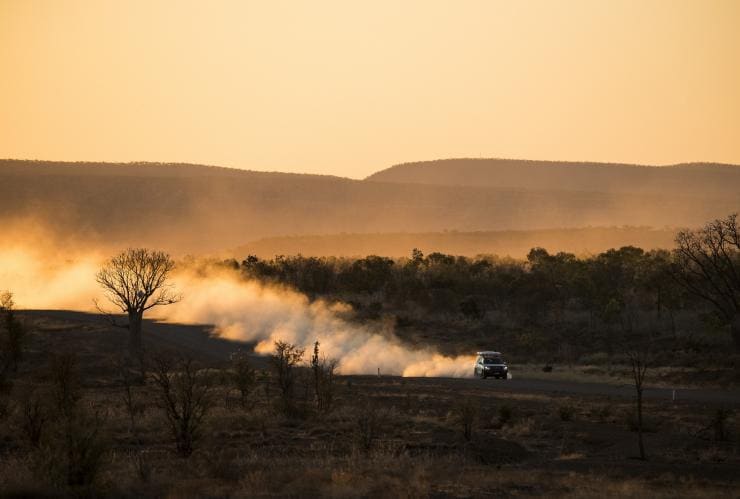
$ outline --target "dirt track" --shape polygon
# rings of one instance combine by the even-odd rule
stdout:
[[[618,386],[600,383],[588,383],[553,380],[519,378],[516,374],[516,366],[512,366],[513,379],[505,381],[492,379],[488,380],[456,378],[413,378],[413,383],[430,387],[436,385],[445,390],[466,391],[494,391],[523,393],[527,392],[601,397],[630,398],[634,396],[634,388],[626,385]],[[212,335],[210,325],[190,325],[167,323],[146,319],[144,329],[144,340],[157,347],[183,349],[209,363],[219,363],[227,360],[230,354],[240,348],[250,349],[253,345],[223,339]],[[676,401],[726,406],[740,406],[740,390],[702,389],[681,389],[676,392]],[[68,322],[101,325],[109,325],[109,319],[103,315],[61,310],[28,310],[21,313],[34,318],[49,318]],[[672,390],[663,388],[647,388],[644,394],[649,399],[671,401],[673,396]],[[254,354],[254,365],[262,368],[266,367],[266,358]],[[357,378],[366,378],[366,376],[353,376]]]

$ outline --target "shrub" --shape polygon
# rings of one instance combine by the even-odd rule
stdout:
[[[711,426],[714,430],[714,439],[718,441],[728,441],[730,436],[727,426],[727,422],[732,414],[731,410],[724,408],[718,408],[716,411],[712,421]]]
[[[11,292],[0,292],[0,318],[2,335],[0,337],[0,358],[0,371],[17,371],[18,365],[22,359],[23,351],[23,344],[26,333],[26,330],[22,322],[15,317],[14,306]]]
[[[558,414],[561,420],[565,422],[572,420],[575,414],[575,408],[571,405],[561,405],[558,409]]]
[[[152,377],[159,390],[159,402],[176,443],[176,447],[179,454],[186,457],[192,454],[195,443],[199,437],[204,418],[213,405],[212,389],[213,385],[210,374],[199,369],[191,357],[173,357],[165,355],[154,356]]]
[[[59,423],[46,446],[42,446],[36,453],[35,467],[38,474],[47,478],[51,483],[60,488],[84,489],[94,485],[103,467],[107,448],[107,442],[103,435],[103,419],[98,411],[90,413],[78,409],[74,417],[65,417]]]
[[[504,425],[512,421],[513,417],[513,411],[511,407],[506,404],[502,404],[504,405],[499,406],[498,413],[498,417],[500,425]]]
[[[469,442],[472,438],[474,427],[477,422],[479,416],[480,410],[479,404],[472,398],[466,397],[452,407],[455,420],[461,427],[464,439]]]
[[[311,366],[313,377],[313,382],[317,408],[321,412],[329,412],[332,408],[334,395],[335,373],[337,361],[320,356],[319,347],[319,342],[315,341],[314,350],[311,360]]]
[[[73,413],[81,396],[80,377],[78,367],[78,363],[76,355],[69,353],[63,353],[61,354],[52,354],[49,361],[49,375],[52,388],[51,396],[55,408],[59,414],[65,417],[70,417]]]
[[[234,385],[240,393],[240,400],[242,407],[247,407],[249,396],[255,388],[257,383],[257,378],[255,369],[253,369],[249,360],[249,355],[241,350],[232,354],[230,359],[231,363],[231,378]]]
[[[33,392],[23,401],[22,408],[22,416],[21,427],[32,446],[38,448],[40,444],[46,426],[50,419],[50,412],[46,402],[42,396],[37,392]]]
[[[292,416],[296,415],[295,388],[296,380],[295,368],[302,360],[304,353],[304,349],[300,349],[295,345],[280,341],[275,341],[275,351],[270,360],[273,369],[276,375],[280,390],[283,410],[288,416]]]
[[[368,402],[356,413],[355,422],[356,436],[361,449],[367,452],[371,450],[378,435],[380,420],[376,406]]]

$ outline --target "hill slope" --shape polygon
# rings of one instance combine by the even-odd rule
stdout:
[[[546,189],[633,193],[707,197],[715,196],[737,198],[740,187],[740,166],[699,163],[657,167],[619,164],[535,161],[500,159],[447,159],[443,160],[399,164],[371,175],[366,180],[384,182],[414,183],[438,185],[460,185],[523,189]]]
[[[241,259],[251,254],[263,258],[271,258],[277,255],[286,255],[354,257],[362,257],[372,254],[394,257],[408,257],[414,247],[426,253],[437,252],[456,255],[474,256],[486,254],[524,258],[533,247],[543,247],[554,253],[561,251],[583,254],[596,254],[611,248],[633,245],[645,249],[672,248],[677,230],[658,230],[636,227],[606,228],[551,229],[524,231],[440,232],[428,233],[339,234],[325,235],[284,236],[261,239],[239,247],[228,252],[228,256]]]
[[[139,244],[157,246],[177,253],[225,249],[259,238],[287,235],[359,233],[519,230],[595,226],[693,226],[736,210],[740,206],[739,189],[729,196],[707,196],[613,192],[566,191],[554,189],[532,190],[505,188],[358,181],[335,177],[256,172],[193,165],[56,163],[1,160],[0,165],[0,227],[0,237],[18,237],[19,232],[7,230],[10,226],[20,227],[21,233],[37,226],[49,229],[61,238],[117,246]]]

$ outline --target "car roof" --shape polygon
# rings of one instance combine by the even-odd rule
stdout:
[[[476,353],[478,354],[476,355],[487,356],[492,356],[497,355],[495,356],[501,355],[501,353],[496,351],[481,351]]]

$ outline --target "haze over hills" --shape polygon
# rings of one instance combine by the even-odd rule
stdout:
[[[475,185],[432,185],[416,182],[399,182],[402,165],[384,172],[397,172],[389,180],[383,171],[365,181],[326,176],[258,172],[196,165],[76,163],[1,160],[0,165],[0,224],[25,230],[40,226],[63,238],[116,246],[135,244],[157,246],[176,253],[224,250],[266,237],[351,233],[430,233],[454,230],[467,232],[588,227],[641,226],[661,228],[699,225],[712,218],[724,216],[740,208],[740,168],[713,165],[666,168],[664,187],[646,195],[642,187],[650,182],[635,177],[631,166],[609,166],[607,170],[613,179],[602,186],[582,180],[593,176],[575,167],[572,178],[557,168],[562,180],[548,184],[538,175],[520,175],[516,185],[492,185],[493,180],[476,181],[473,173],[460,174],[457,184],[468,182]],[[424,171],[434,171],[434,165],[449,173],[450,161],[422,167]],[[628,180],[620,181],[620,170]],[[633,182],[634,193],[626,187]]]
[[[673,229],[653,229],[642,227],[589,227],[587,228],[530,230],[526,231],[503,231],[408,233],[306,235],[302,236],[282,236],[260,239],[229,251],[228,256],[239,259],[249,255],[255,255],[261,258],[271,258],[277,255],[288,255],[352,257],[362,257],[372,254],[394,257],[408,257],[414,247],[426,254],[436,252],[457,255],[474,256],[486,254],[524,258],[533,247],[542,247],[553,253],[562,251],[574,253],[578,255],[597,254],[611,248],[633,245],[647,250],[661,248],[672,248],[677,231]]]
[[[602,163],[539,161],[504,159],[445,159],[399,164],[378,172],[365,179],[369,181],[429,184],[438,185],[465,185],[520,189],[569,190],[680,195],[706,197],[717,196],[737,199],[740,186],[740,166],[706,163],[696,163],[665,166],[651,166]]]

